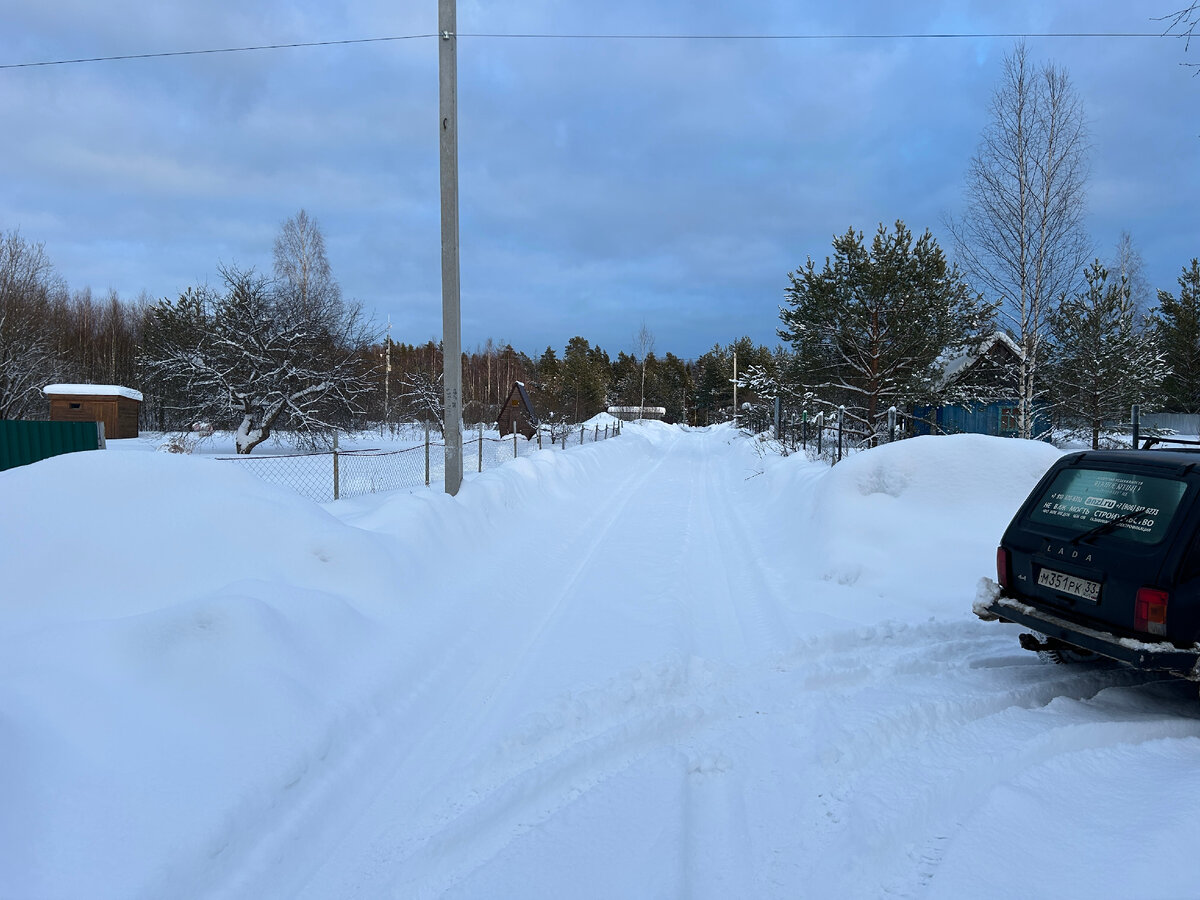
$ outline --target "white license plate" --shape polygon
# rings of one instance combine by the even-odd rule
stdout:
[[[1100,583],[1069,575],[1049,569],[1042,568],[1038,577],[1038,584],[1051,589],[1083,598],[1097,603],[1100,590]]]

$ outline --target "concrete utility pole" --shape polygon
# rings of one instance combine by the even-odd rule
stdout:
[[[456,496],[463,478],[462,446],[462,385],[459,256],[458,179],[456,77],[457,67],[456,0],[438,0],[439,63],[440,153],[443,334],[444,382],[445,492]]]

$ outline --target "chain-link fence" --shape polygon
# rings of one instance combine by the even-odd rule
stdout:
[[[443,482],[445,469],[445,444],[427,432],[422,442],[413,446],[390,450],[368,449],[335,450],[286,455],[217,457],[222,460],[235,463],[268,482],[291,490],[317,502],[330,502],[336,499],[399,489],[410,489]],[[544,428],[529,439],[517,433],[502,438],[479,431],[463,442],[463,472],[482,472],[542,449],[565,449],[608,439],[620,433],[620,425],[580,425],[574,428]]]

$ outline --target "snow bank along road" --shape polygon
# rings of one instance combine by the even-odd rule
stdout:
[[[1195,896],[1200,871],[1188,846],[1200,784],[1200,710],[1190,689],[1120,670],[1047,665],[1017,648],[1015,629],[977,622],[969,612],[977,580],[993,568],[995,542],[1015,507],[1056,453],[1043,445],[969,437],[911,440],[856,456],[835,467],[758,455],[752,442],[722,428],[699,432],[644,425],[614,441],[564,454],[540,454],[470,481],[458,498],[408,495],[329,506],[344,523],[294,524],[299,508],[283,507],[305,551],[339,565],[357,539],[388,559],[386,577],[363,576],[347,590],[362,627],[333,626],[329,609],[311,615],[330,646],[315,667],[280,661],[280,695],[313,691],[343,665],[357,674],[339,681],[344,697],[311,707],[326,723],[244,748],[283,757],[282,773],[233,770],[245,786],[211,810],[214,785],[199,779],[171,805],[142,800],[148,830],[195,805],[204,827],[139,863],[136,845],[95,896],[347,897],[822,897]],[[3,866],[48,893],[66,884],[11,859]],[[255,655],[262,638],[242,638],[228,653]]]

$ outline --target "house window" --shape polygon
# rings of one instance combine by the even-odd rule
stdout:
[[[1018,430],[1018,407],[1007,406],[1000,409],[1000,432],[1014,432]]]
[[[81,403],[72,402],[68,405],[70,409],[81,409]]]

